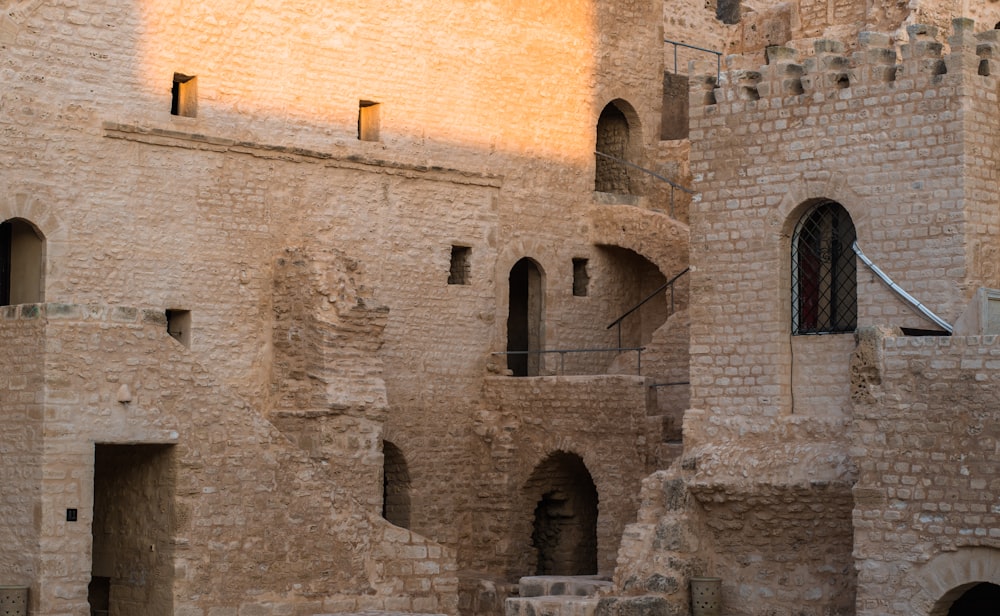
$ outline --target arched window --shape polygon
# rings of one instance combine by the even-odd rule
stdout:
[[[802,216],[793,234],[791,256],[793,334],[807,334],[853,332],[857,325],[857,282],[856,259],[851,246],[855,240],[855,228],[847,211],[838,202],[824,201],[812,207]]]
[[[44,250],[44,240],[40,232],[28,221],[16,218],[0,223],[0,305],[11,305],[43,302]]]

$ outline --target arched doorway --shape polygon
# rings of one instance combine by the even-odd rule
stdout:
[[[26,220],[15,218],[0,223],[0,305],[11,305],[43,302],[44,250],[44,238],[35,226]]]
[[[409,528],[410,524],[411,505],[410,500],[410,479],[408,466],[401,450],[389,441],[383,441],[383,494],[382,517],[394,525],[404,528]]]
[[[514,376],[537,376],[540,370],[541,362],[539,351],[542,345],[543,283],[542,272],[535,262],[528,258],[522,258],[511,269],[509,277],[509,311],[507,323],[507,335],[508,367]]]
[[[985,582],[973,585],[954,601],[948,611],[946,616],[992,616],[1000,612],[1000,585]]]
[[[550,455],[536,467],[524,488],[535,502],[531,539],[536,556],[535,575],[591,575],[597,573],[597,538],[598,496],[595,484],[582,459],[577,454],[559,451]]]

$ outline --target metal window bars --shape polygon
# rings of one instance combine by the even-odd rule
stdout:
[[[858,308],[857,289],[857,267],[852,245],[855,240],[855,229],[848,213],[841,205],[830,200],[817,205],[804,215],[798,224],[792,240],[792,302],[793,334],[813,334],[851,332],[856,329]]]

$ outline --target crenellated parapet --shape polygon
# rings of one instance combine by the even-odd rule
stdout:
[[[858,50],[848,53],[843,42],[831,40],[815,40],[813,54],[806,57],[798,50],[789,47],[773,46],[766,49],[767,65],[748,67],[744,56],[728,56],[723,72],[706,74],[703,67],[692,66],[691,113],[696,116],[707,106],[744,101],[805,96],[797,102],[809,104],[815,96],[848,99],[854,96],[870,96],[870,89],[883,87],[904,90],[918,89],[967,76],[988,77],[998,69],[993,65],[1000,61],[1000,30],[990,30],[975,34],[973,20],[960,18],[954,20],[951,34],[943,42],[943,33],[935,26],[916,24],[907,27],[908,41],[897,45],[889,34],[863,31],[859,36]],[[785,106],[796,103],[795,99],[782,102]]]

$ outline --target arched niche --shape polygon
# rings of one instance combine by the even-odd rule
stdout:
[[[595,191],[607,193],[626,194],[635,194],[635,182],[632,176],[636,171],[626,163],[636,164],[640,158],[642,138],[638,115],[635,110],[628,102],[621,99],[615,99],[606,105],[599,116],[596,127],[596,144]]]

